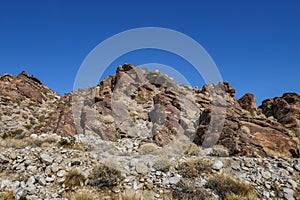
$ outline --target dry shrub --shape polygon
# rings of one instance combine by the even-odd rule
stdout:
[[[193,158],[188,159],[188,160],[181,163],[180,162],[177,168],[180,175],[181,174],[183,177],[188,178],[198,177],[201,173],[211,172],[212,170],[212,163],[209,159],[203,158],[197,158],[195,159]]]
[[[186,148],[185,147],[184,154],[192,156],[196,156],[199,155],[199,154],[201,150],[199,146],[193,143],[189,144]]]
[[[222,145],[215,145],[214,147],[213,145],[212,152],[210,155],[211,156],[223,157],[227,157],[229,156],[229,152],[228,148],[227,148]]]
[[[141,197],[135,193],[131,192],[132,193],[127,192],[123,194],[122,195],[121,200],[141,200]]]
[[[72,169],[71,171],[67,172],[65,176],[65,180],[64,182],[67,187],[72,188],[78,186],[82,186],[84,185],[85,177],[83,174],[76,169]]]
[[[0,200],[14,200],[14,196],[12,191],[7,191],[3,192],[0,192]]]
[[[239,198],[240,199],[250,200],[254,200],[258,198],[257,197],[255,190],[253,186],[244,182],[236,180],[235,178],[223,174],[219,174],[214,176],[209,179],[206,185],[206,187],[210,188],[216,192],[220,197],[222,199],[231,200]]]
[[[141,145],[138,150],[139,153],[142,154],[147,154],[155,151],[159,148],[156,144],[152,143],[148,143]]]
[[[67,148],[83,151],[86,151],[86,148],[84,143],[80,142],[76,142],[76,138],[71,136],[68,137],[63,138],[62,137],[58,143],[58,145],[62,147]]]
[[[68,199],[69,200],[95,200],[94,196],[90,193],[84,192],[76,192],[74,195],[72,192],[68,192],[68,193],[63,194],[63,197]]]
[[[172,199],[175,200],[208,200],[213,199],[210,193],[205,190],[204,188],[196,187],[195,188],[194,184],[180,180],[180,182],[176,184],[176,186],[172,193]]]
[[[119,184],[119,183],[123,178],[121,175],[121,171],[118,170],[112,167],[107,166],[101,163],[100,163],[93,168],[89,176],[89,185],[101,188],[104,187],[113,187]]]
[[[43,139],[28,137],[26,137],[22,139],[8,138],[4,139],[0,138],[0,145],[1,147],[10,148],[22,149],[26,147],[26,146],[39,147],[47,147],[52,145],[50,144],[56,143],[56,139],[51,137]],[[42,144],[47,144],[47,146]]]
[[[165,172],[169,171],[170,167],[171,167],[171,163],[169,159],[166,157],[158,157],[154,162],[153,166],[157,171],[161,171]]]

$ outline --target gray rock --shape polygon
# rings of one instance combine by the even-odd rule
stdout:
[[[295,200],[293,196],[294,192],[292,189],[288,188],[283,188],[284,195],[285,199],[290,200]]]
[[[46,179],[46,182],[53,182],[55,179],[55,177],[46,177],[45,181]]]
[[[297,188],[298,184],[297,182],[291,179],[289,179],[288,182],[293,188]]]
[[[42,162],[46,164],[47,165],[49,165],[53,163],[54,159],[50,156],[47,154],[41,154],[41,158]]]
[[[18,200],[22,197],[26,197],[27,193],[27,190],[23,188],[19,188],[18,190],[14,192],[15,200]]]
[[[46,181],[44,177],[42,176],[40,176],[38,180],[38,183],[43,186],[47,185],[46,184]]]
[[[7,159],[4,155],[0,153],[0,164],[4,164],[9,163],[9,159]]]
[[[177,175],[174,176],[169,179],[169,183],[172,184],[176,184],[180,181],[180,177]]]
[[[58,171],[56,175],[59,177],[63,177],[65,175],[66,171],[65,170],[62,170]]]
[[[35,176],[30,176],[32,177],[29,177],[26,183],[26,186],[29,186],[34,185],[34,184],[36,181],[34,177]]]
[[[2,180],[0,184],[0,188],[2,191],[6,189],[6,188],[10,188],[10,187],[12,184],[13,183],[9,180],[5,180],[7,179],[3,180]]]
[[[268,171],[262,171],[261,173],[262,177],[266,179],[270,179],[272,176],[272,174]]]
[[[223,162],[219,160],[218,160],[214,162],[212,168],[219,171],[220,170],[221,170],[223,166]]]
[[[299,172],[300,172],[300,164],[298,163],[299,164],[294,164],[294,168]]]
[[[142,174],[147,174],[149,170],[149,168],[143,163],[137,163],[135,168],[136,168],[137,173]]]

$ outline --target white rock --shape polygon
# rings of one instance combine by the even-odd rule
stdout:
[[[52,164],[54,160],[52,157],[47,154],[41,154],[41,158],[42,162],[48,165]]]
[[[14,192],[15,200],[18,200],[22,197],[26,197],[27,193],[27,190],[23,188],[19,188],[18,190]]]
[[[219,160],[218,160],[216,161],[215,161],[212,167],[213,169],[217,170],[221,170],[223,167],[223,162]]]
[[[180,177],[177,175],[174,176],[169,179],[169,183],[172,184],[176,184],[180,181]]]
[[[65,170],[61,170],[57,172],[57,176],[59,177],[63,177],[65,175],[66,171]]]

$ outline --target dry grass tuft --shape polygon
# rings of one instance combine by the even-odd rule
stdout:
[[[172,199],[175,200],[186,200],[184,199],[193,200],[213,200],[212,195],[203,188],[201,187],[195,187],[195,184],[192,182],[182,180],[178,183],[177,183],[172,193]]]
[[[78,186],[83,186],[84,184],[85,178],[83,174],[76,169],[74,169],[66,173],[65,178],[64,184],[68,187],[71,188]]]
[[[142,154],[146,154],[151,153],[155,151],[159,148],[156,144],[152,143],[147,143],[142,145],[141,145],[138,150],[139,153]]]
[[[210,188],[215,191],[217,192],[221,199],[230,200],[238,199],[251,200],[256,200],[257,196],[255,190],[253,186],[244,182],[236,180],[235,178],[222,174],[218,174],[209,179],[206,185],[206,187]]]
[[[212,163],[209,159],[203,158],[191,158],[186,161],[181,163],[180,162],[177,168],[179,173],[180,174],[185,178],[192,178],[197,177],[202,173],[211,172],[212,170]]]
[[[0,200],[14,200],[14,196],[12,191],[7,191],[3,192],[0,192]]]
[[[107,166],[101,163],[100,163],[93,168],[89,176],[89,185],[101,188],[104,187],[112,187],[117,185],[123,178],[121,175],[121,171],[118,170],[112,167]]]
[[[76,192],[75,194],[71,192],[65,193],[64,192],[63,197],[68,199],[69,200],[96,200],[92,194],[90,193],[84,192],[80,191],[82,192]]]
[[[188,144],[190,145],[186,147],[184,151],[184,154],[192,156],[196,156],[200,154],[201,148],[197,145],[193,143],[190,143],[192,144]]]
[[[163,156],[161,157],[159,157],[155,160],[153,165],[154,169],[157,169],[155,170],[166,172],[170,170],[171,164],[170,160],[167,157]]]
[[[121,200],[141,200],[141,197],[135,193],[127,193],[129,192],[122,194]]]

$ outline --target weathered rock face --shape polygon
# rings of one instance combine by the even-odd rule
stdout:
[[[21,137],[25,134],[33,132],[38,133],[49,132],[53,130],[56,125],[58,118],[56,113],[57,109],[56,102],[60,100],[60,96],[42,84],[38,79],[23,72],[16,77],[9,75],[0,76],[0,118],[1,116],[0,125],[0,136],[5,137],[16,136]]]
[[[295,93],[285,93],[282,97],[278,97],[273,99],[268,99],[264,101],[260,107],[261,108],[263,113],[268,117],[274,117],[280,123],[286,127],[291,129],[298,130],[299,130],[300,126],[300,95],[299,95]]]
[[[217,85],[209,84],[200,89],[186,86],[179,86],[169,77],[158,72],[152,72],[127,64],[118,67],[116,74],[103,79],[100,84],[94,87],[69,93],[62,98],[46,87],[37,79],[23,72],[17,77],[6,75],[0,77],[0,98],[1,118],[0,135],[7,137],[31,133],[47,133],[54,132],[62,136],[81,134],[98,136],[105,140],[113,141],[122,138],[138,138],[156,143],[160,146],[166,146],[174,141],[191,141],[206,148],[216,145],[222,145],[227,148],[230,155],[269,156],[299,157],[299,142],[300,98],[298,94],[288,93],[279,98],[265,100],[258,109],[253,94],[247,94],[237,101],[234,88],[227,83],[221,83]]]
[[[230,155],[246,155],[263,157],[272,156],[295,157],[299,157],[299,147],[296,141],[298,140],[287,127],[283,126],[279,121],[266,118],[266,116],[261,114],[257,111],[256,104],[253,95],[247,94],[238,101],[233,97],[232,93],[226,93],[226,116],[224,122],[224,126],[219,127],[218,123],[222,123],[222,118],[215,117],[214,122],[217,125],[214,125],[220,134],[217,134],[209,129],[208,127],[212,120],[212,108],[211,106],[205,109],[199,119],[199,125],[195,142],[200,145],[205,144],[206,148],[216,144],[222,145],[229,149]],[[204,143],[209,139],[209,142]]]
[[[257,109],[256,101],[253,94],[250,94],[249,93],[245,94],[242,98],[241,97],[238,101],[240,105],[243,109],[247,110],[251,113],[253,114]]]

